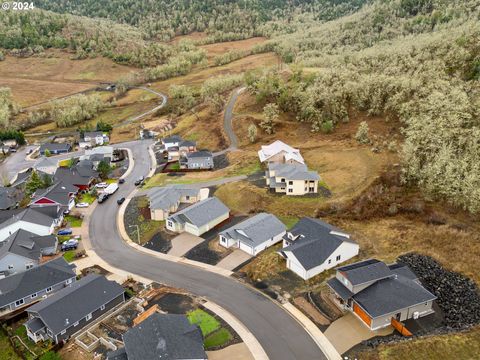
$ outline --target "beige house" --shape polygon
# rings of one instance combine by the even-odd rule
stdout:
[[[266,184],[271,190],[277,193],[284,193],[287,195],[299,196],[309,194],[314,194],[318,193],[318,184],[320,180],[320,177],[316,171],[309,171],[305,164],[300,164],[269,163],[268,168],[266,171]]]
[[[279,140],[277,140],[271,144],[262,146],[258,152],[259,158],[261,163],[275,163],[298,164],[304,164],[304,160],[300,153],[300,151],[286,144]]]

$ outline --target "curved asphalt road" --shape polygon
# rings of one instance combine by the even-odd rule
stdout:
[[[136,141],[121,144],[122,147],[127,147],[132,150],[135,163],[133,170],[119,190],[106,202],[97,206],[91,216],[89,228],[90,241],[93,249],[101,258],[111,265],[124,270],[168,285],[185,289],[197,295],[204,296],[226,309],[241,321],[254,335],[261,344],[271,360],[320,360],[326,358],[305,330],[284,310],[272,301],[246,286],[233,279],[225,277],[184,264],[179,264],[157,258],[136,250],[125,243],[119,234],[116,219],[118,208],[116,200],[121,197],[125,197],[134,190],[133,180],[141,176],[146,176],[151,166],[148,147],[152,142],[146,141]]]

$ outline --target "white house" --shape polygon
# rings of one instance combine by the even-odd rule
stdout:
[[[161,141],[167,151],[168,149],[172,147],[179,147],[180,144],[183,140],[180,136],[176,135],[172,135],[164,138],[163,137]]]
[[[109,138],[107,134],[106,134],[101,131],[94,131],[92,132],[84,132],[83,136],[84,137],[80,139],[79,143],[79,147],[82,148],[87,148],[97,146],[102,146],[107,143],[109,142]]]
[[[223,231],[219,235],[219,244],[227,248],[232,247],[238,248],[253,256],[269,247],[281,241],[286,232],[286,227],[278,218],[271,214],[265,213],[260,213],[250,218]]]
[[[185,231],[194,235],[199,236],[213,228],[229,218],[229,208],[222,203],[218,198],[212,197],[201,201],[182,210],[167,218],[166,224],[166,228],[171,231],[177,232],[181,232]]]
[[[307,217],[300,220],[283,238],[283,247],[278,253],[286,259],[286,266],[302,278],[306,280],[347,260],[357,255],[359,251],[359,245],[351,239],[349,235],[337,228],[320,220]]]
[[[318,193],[318,186],[320,179],[320,177],[317,172],[309,170],[305,164],[275,163],[269,163],[266,172],[266,184],[270,190],[278,193],[282,193],[291,196],[302,196],[308,194],[314,194]]]
[[[275,163],[303,164],[304,164],[304,160],[301,155],[299,150],[292,147],[279,140],[278,140],[269,145],[263,145],[258,152],[260,162]]]
[[[42,212],[32,208],[28,208],[17,214],[0,224],[0,241],[4,241],[11,235],[20,229],[23,229],[40,236],[49,235],[53,233],[56,225],[56,218],[53,218]]]
[[[58,167],[58,161],[52,158],[46,157],[42,157],[34,164],[34,169],[40,172],[50,175],[54,175],[56,170]]]

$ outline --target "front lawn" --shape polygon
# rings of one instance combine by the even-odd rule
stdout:
[[[4,329],[0,329],[0,360],[21,360],[21,359],[15,352],[12,346],[8,337],[3,330]]]
[[[71,262],[76,259],[75,258],[76,250],[69,250],[65,252],[64,252],[63,256],[66,261],[70,263]]]
[[[96,200],[96,197],[93,195],[89,193],[84,193],[83,195],[82,193],[78,201],[79,203],[81,202],[85,202],[91,204]]]
[[[68,240],[73,236],[70,235],[57,235],[58,242],[61,244],[62,243]]]
[[[233,339],[233,337],[231,333],[226,329],[222,328],[212,333],[205,338],[204,345],[207,350],[210,348],[221,346],[227,343],[231,340]]]
[[[68,225],[68,227],[81,227],[83,222],[83,219],[69,215],[68,215],[64,217],[65,221],[67,221]]]
[[[204,337],[205,337],[221,327],[220,322],[212,316],[203,310],[199,309],[187,313],[187,317],[191,324],[195,324],[199,326],[201,330]]]

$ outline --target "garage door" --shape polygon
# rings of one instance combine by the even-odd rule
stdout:
[[[248,254],[252,254],[252,252],[253,252],[251,247],[245,244],[240,242],[240,246],[239,248],[244,251],[248,253]]]
[[[354,303],[353,307],[353,311],[369,326],[371,325],[371,319],[368,314],[355,303]]]

